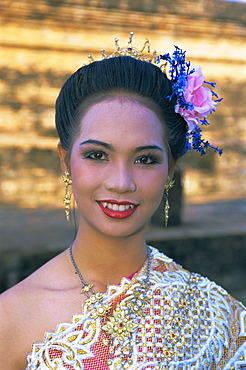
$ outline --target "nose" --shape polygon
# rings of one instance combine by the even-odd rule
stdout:
[[[120,194],[129,193],[136,191],[137,187],[135,182],[134,177],[133,169],[123,163],[119,163],[110,169],[105,182],[105,186],[108,190],[113,191]]]

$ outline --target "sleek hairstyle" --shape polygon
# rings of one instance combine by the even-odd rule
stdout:
[[[176,102],[176,98],[168,99],[172,92],[172,83],[162,71],[159,67],[147,62],[135,59],[129,56],[121,56],[94,62],[80,68],[66,81],[61,90],[56,102],[56,126],[60,140],[63,149],[70,153],[75,138],[79,130],[81,119],[83,115],[89,107],[97,102],[118,96],[124,96],[135,100],[155,112],[163,125],[166,141],[173,158],[177,159],[185,153],[186,145],[186,138],[187,126],[185,121],[179,114],[175,113],[174,108]]]

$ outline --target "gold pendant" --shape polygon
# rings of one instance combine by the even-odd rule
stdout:
[[[94,286],[94,284],[87,284],[83,286],[80,292],[82,294],[86,294],[90,292],[90,291]]]
[[[109,318],[109,320],[102,328],[103,330],[109,334],[114,338],[118,338],[116,339],[122,344],[126,338],[130,338],[135,329],[139,326],[131,320],[133,319],[127,317],[126,314],[126,310],[122,309],[119,304],[118,304],[114,312],[113,311],[113,316]]]

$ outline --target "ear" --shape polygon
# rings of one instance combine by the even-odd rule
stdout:
[[[64,173],[69,166],[68,164],[67,151],[63,149],[61,142],[58,142],[57,149],[60,160],[60,164],[62,172]]]

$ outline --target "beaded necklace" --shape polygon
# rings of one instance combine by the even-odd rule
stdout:
[[[150,287],[151,252],[149,245],[147,248],[147,266],[146,279],[138,282],[134,281],[134,287],[130,293],[132,299],[118,303],[113,307],[111,303],[103,303],[103,294],[99,292],[95,292],[93,284],[89,284],[85,282],[81,273],[74,259],[72,251],[72,244],[70,244],[69,251],[70,259],[79,278],[81,283],[81,288],[80,293],[86,295],[85,307],[90,314],[90,318],[93,320],[100,320],[100,325],[103,335],[102,343],[109,348],[109,358],[107,362],[108,365],[112,365],[115,352],[120,350],[120,358],[119,369],[125,369],[126,364],[131,365],[133,362],[132,358],[133,354],[133,343],[139,343],[139,339],[137,336],[137,330],[139,326],[140,319],[145,317],[145,307],[150,301],[148,294]]]

